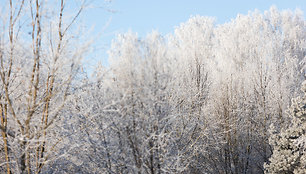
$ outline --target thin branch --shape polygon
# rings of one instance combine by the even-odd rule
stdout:
[[[12,132],[8,130],[4,127],[1,125],[0,126],[0,130],[1,130],[7,134],[8,135],[12,137],[13,138],[15,138],[15,134]]]

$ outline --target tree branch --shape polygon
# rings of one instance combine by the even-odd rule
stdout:
[[[10,137],[15,138],[15,134],[8,130],[4,127],[1,125],[0,124],[0,129],[4,132],[8,134],[6,135],[12,136]]]

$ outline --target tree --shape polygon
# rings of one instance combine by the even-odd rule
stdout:
[[[273,174],[285,174],[289,173],[300,174],[305,173],[306,161],[306,114],[306,81],[304,81],[301,89],[304,93],[303,97],[298,97],[292,100],[292,103],[288,113],[291,120],[290,124],[289,124],[278,133],[272,125],[270,129],[271,133],[271,137],[269,138],[269,142],[273,149],[273,154],[269,159],[269,163],[265,164],[266,173]]]
[[[156,32],[151,32],[146,38],[139,38],[136,33],[129,32],[118,36],[113,42],[109,52],[110,66],[96,69],[97,77],[84,80],[76,92],[80,95],[75,95],[75,114],[80,121],[76,124],[82,125],[72,142],[82,142],[84,148],[81,153],[77,151],[73,155],[76,159],[75,171],[83,170],[88,172],[89,168],[95,168],[91,172],[124,173],[258,173],[264,173],[263,163],[267,162],[272,152],[268,142],[269,132],[267,131],[270,125],[274,124],[278,130],[290,120],[284,111],[289,102],[291,97],[297,94],[296,86],[300,84],[304,77],[302,67],[305,57],[305,50],[299,45],[305,43],[304,22],[299,13],[280,12],[274,7],[262,14],[257,11],[244,15],[240,15],[227,24],[215,26],[212,18],[196,16],[176,28],[174,34],[164,37]]]
[[[2,140],[0,143],[4,148],[4,153],[5,159],[3,164],[7,173],[41,173],[46,165],[58,158],[63,154],[59,149],[62,139],[60,136],[61,117],[65,116],[63,109],[71,93],[71,86],[77,74],[80,67],[81,60],[88,47],[88,44],[80,45],[76,44],[79,37],[73,37],[72,33],[77,31],[73,25],[87,4],[83,1],[72,18],[66,18],[66,1],[62,0],[53,4],[43,0],[22,0],[18,1],[8,0],[8,17],[3,19],[1,25],[3,29],[1,33],[0,54],[0,104],[1,130]]]
[[[306,42],[305,21],[299,12],[279,11],[274,7],[262,14],[257,11],[244,15],[239,15],[227,24],[215,25],[213,18],[197,16],[193,17],[176,28],[173,34],[163,36],[154,30],[143,38],[132,32],[118,35],[112,44],[109,54],[110,63],[108,67],[96,66],[92,77],[78,71],[85,65],[80,62],[90,45],[85,42],[79,42],[80,36],[76,34],[78,25],[74,24],[86,5],[85,0],[72,18],[65,18],[68,12],[64,0],[54,3],[59,8],[45,8],[53,2],[40,0],[15,2],[10,0],[8,4],[8,18],[1,23],[3,27],[0,39],[0,133],[0,172],[15,173],[142,173],[152,174],[173,173],[222,173],[229,174],[274,172],[279,173],[302,172],[305,165],[305,97],[294,99],[288,116],[284,112],[292,97],[298,95],[297,87],[304,81],[305,69]],[[275,126],[268,133],[269,125]],[[32,7],[28,12],[24,6]],[[270,162],[265,165],[271,155]],[[304,83],[303,93],[306,88]]]

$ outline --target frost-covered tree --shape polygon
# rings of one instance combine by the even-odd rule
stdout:
[[[144,173],[152,174],[171,173],[222,173],[226,174],[261,173],[265,172],[264,165],[270,158],[271,162],[266,165],[266,172],[277,173],[284,167],[289,170],[305,166],[305,97],[294,99],[289,115],[285,114],[286,106],[290,104],[291,98],[300,94],[297,88],[305,80],[306,38],[305,21],[300,12],[280,11],[274,7],[263,13],[257,11],[244,15],[239,15],[228,23],[215,25],[214,18],[195,16],[178,26],[172,34],[164,36],[155,31],[142,38],[132,32],[118,35],[113,41],[109,54],[109,67],[96,66],[92,77],[78,71],[82,67],[81,60],[88,47],[74,33],[76,26],[72,25],[85,7],[81,5],[75,16],[66,18],[67,10],[64,0],[57,2],[37,0],[33,1],[8,1],[8,19],[2,23],[3,29],[0,40],[0,128],[1,134],[0,145],[0,172],[15,173]],[[45,6],[53,3],[59,5],[54,9]],[[268,131],[270,125],[274,125],[273,132]],[[32,7],[28,12],[24,6]]]
[[[297,49],[297,52],[302,51],[304,54],[296,55],[287,54],[295,49],[293,45],[289,46],[286,44],[290,38],[288,34],[289,31],[301,36],[300,38],[295,38],[301,43],[305,43],[305,34],[296,28],[304,27],[304,22],[298,11],[294,14],[285,11],[280,12],[274,6],[270,10],[261,15],[258,11],[251,12],[247,15],[238,15],[237,18],[226,24],[218,26],[215,30],[215,37],[214,52],[216,65],[212,72],[215,79],[212,84],[211,97],[214,102],[212,110],[216,111],[213,115],[223,121],[219,128],[223,125],[227,133],[223,135],[226,144],[220,144],[219,166],[228,166],[222,169],[231,172],[239,173],[252,172],[256,173],[263,172],[263,162],[268,160],[271,150],[268,144],[268,129],[270,124],[273,123],[279,127],[288,120],[284,111],[289,103],[291,97],[297,93],[297,87],[303,79],[303,74],[300,70],[299,65],[305,57],[305,50]],[[289,25],[293,25],[297,27],[285,27]]]
[[[273,149],[273,154],[269,159],[269,163],[265,164],[266,173],[273,174],[289,174],[287,173],[301,174],[305,173],[306,169],[306,81],[304,81],[301,88],[304,93],[303,97],[298,97],[292,100],[292,103],[288,113],[291,121],[287,126],[282,128],[280,132],[275,131],[275,129],[272,125],[270,129],[271,133],[271,137],[269,138],[269,142]]]
[[[186,159],[188,165],[185,170],[193,173],[199,171],[203,163],[203,154],[206,153],[206,147],[212,145],[206,140],[209,139],[208,132],[215,124],[210,120],[207,108],[208,95],[211,83],[211,68],[214,68],[212,51],[213,41],[214,19],[209,17],[194,16],[187,21],[176,28],[174,34],[169,37],[168,56],[171,62],[172,75],[174,80],[171,84],[171,103],[175,108],[172,113],[175,117],[175,129],[178,130],[175,135],[179,145],[184,155],[183,159]]]
[[[62,119],[67,115],[64,109],[72,93],[71,87],[80,67],[82,58],[88,47],[87,44],[80,43],[80,37],[76,37],[77,28],[74,24],[76,20],[83,10],[85,1],[82,3],[72,16],[67,17],[66,4],[65,0],[55,2],[51,2],[42,0],[18,0],[20,1],[7,0],[6,3],[0,3],[7,6],[1,13],[0,54],[0,113],[1,123],[0,160],[1,168],[7,173],[40,173],[46,170],[48,165],[52,162],[61,157],[63,153],[60,149],[64,143],[61,134]]]
[[[80,148],[84,151],[71,154],[75,162],[75,171],[93,168],[92,172],[109,173],[246,173],[264,173],[263,165],[268,159],[272,152],[268,142],[269,133],[268,128],[273,123],[278,130],[291,119],[284,112],[292,97],[298,94],[297,87],[304,79],[305,48],[301,45],[305,44],[305,21],[301,16],[300,12],[279,11],[274,7],[262,14],[257,11],[251,12],[247,15],[239,15],[228,23],[216,26],[212,18],[196,16],[176,28],[174,33],[164,37],[156,32],[151,32],[146,38],[141,38],[132,32],[120,35],[115,39],[109,52],[110,66],[96,69],[97,76],[93,79],[86,80],[81,84],[75,97],[76,108],[74,114],[78,115],[82,128],[77,131],[74,141],[82,142],[84,146]]]

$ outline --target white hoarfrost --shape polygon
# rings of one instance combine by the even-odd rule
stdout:
[[[303,97],[299,97],[292,100],[292,103],[289,109],[289,116],[291,120],[290,124],[287,128],[282,128],[279,133],[274,133],[274,127],[271,127],[272,134],[269,140],[270,144],[272,145],[273,151],[268,164],[265,163],[266,173],[273,174],[289,173],[300,174],[304,174],[306,171],[306,109],[306,81],[304,81],[301,88],[304,93]]]

